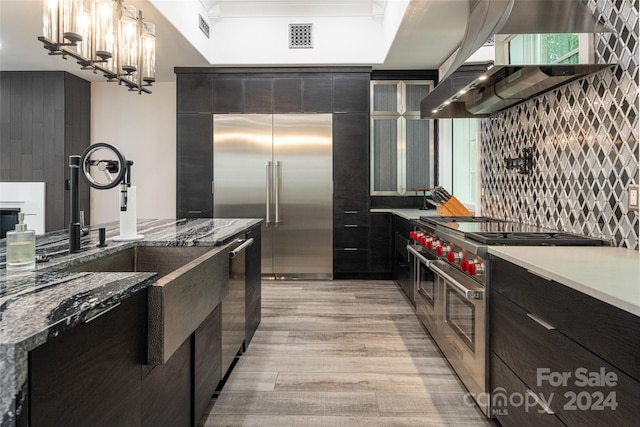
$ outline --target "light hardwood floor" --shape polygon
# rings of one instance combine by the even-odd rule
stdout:
[[[262,322],[248,349],[240,358],[219,395],[213,400],[201,425],[206,426],[434,426],[493,426],[476,407],[466,406],[463,399],[466,392],[422,326],[397,285],[390,281],[335,281],[279,282],[266,281],[262,287]]]

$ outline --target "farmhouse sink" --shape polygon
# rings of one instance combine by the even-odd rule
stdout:
[[[148,331],[147,364],[164,364],[180,346],[218,305],[228,293],[229,287],[228,259],[228,247],[183,247],[145,246],[139,245],[101,256],[79,264],[63,268],[67,272],[157,272],[158,281],[148,288]]]

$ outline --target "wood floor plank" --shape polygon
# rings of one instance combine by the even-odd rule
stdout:
[[[291,372],[334,373],[338,372],[351,373],[383,372],[395,374],[451,374],[451,368],[441,357],[425,358],[397,357],[329,357],[318,356],[298,357],[292,357],[287,355],[253,356],[248,351],[237,363],[236,368],[250,371]]]
[[[247,372],[234,369],[227,380],[224,386],[224,391],[274,391],[278,376],[278,372]]]
[[[431,390],[437,389],[441,392],[460,392],[459,382],[449,374],[437,375],[426,375],[371,373],[321,373],[317,374],[305,373],[279,373],[274,390],[279,391],[316,391],[339,392],[361,392],[376,391],[399,392],[420,392],[427,393]]]
[[[218,426],[346,426],[379,427],[385,426],[492,427],[496,424],[484,416],[477,407],[466,405],[464,398],[466,391],[432,339],[421,324],[399,286],[391,281],[299,281],[293,282],[265,281],[262,287],[262,321],[247,350],[240,358],[220,394],[214,399],[200,425],[209,427]]]
[[[375,393],[297,392],[285,392],[229,391],[221,393],[211,411],[210,415],[223,414],[237,414],[292,415],[363,415],[378,416],[378,407]]]
[[[463,419],[455,417],[435,417],[427,418],[423,416],[415,417],[376,417],[354,416],[330,416],[268,415],[222,414],[207,419],[203,427],[233,426],[260,427],[272,426],[285,427],[341,427],[345,426],[354,427],[486,427],[490,424],[478,419]]]

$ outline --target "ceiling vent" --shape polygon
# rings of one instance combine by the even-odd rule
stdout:
[[[289,49],[304,48],[313,48],[312,29],[312,24],[289,24]]]

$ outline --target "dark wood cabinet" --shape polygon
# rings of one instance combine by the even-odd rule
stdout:
[[[364,113],[333,114],[333,158],[334,202],[345,211],[369,211],[369,113]]]
[[[370,74],[364,75],[334,76],[333,80],[334,106],[334,112],[364,112],[369,113]]]
[[[500,421],[501,425],[506,426],[531,426],[566,427],[555,414],[545,411],[542,407],[536,406],[529,406],[521,404],[519,400],[513,400],[511,404],[508,399],[514,396],[518,399],[521,396],[532,404],[533,400],[528,395],[529,389],[509,368],[501,359],[494,354],[492,354],[490,362],[492,367],[490,378],[491,383],[494,384],[492,397],[494,402],[498,404],[493,407],[493,416]]]
[[[206,74],[178,74],[176,79],[177,91],[177,114],[192,113],[212,112],[212,95],[213,91],[212,78]]]
[[[273,112],[278,114],[295,113],[302,113],[302,78],[292,78],[277,78],[273,79],[274,93]]]
[[[389,213],[371,213],[371,223],[369,244],[370,248],[369,271],[373,273],[378,273],[390,277],[392,276],[392,246],[393,238],[392,229],[393,215]]]
[[[245,347],[247,349],[261,321],[261,249],[262,245],[261,238],[261,226],[259,225],[247,231],[247,239],[254,238],[254,244],[248,247],[246,251],[246,269],[245,308],[246,312],[245,333]]]
[[[492,289],[490,303],[490,330],[492,359],[491,374],[491,390],[504,389],[507,396],[517,391],[518,387],[525,387],[529,392],[542,397],[548,402],[548,412],[553,412],[565,425],[630,425],[640,417],[640,408],[634,403],[640,394],[640,382],[637,376],[638,361],[637,342],[640,332],[640,319],[632,315],[554,281],[544,279],[502,259],[492,257],[489,271]],[[535,416],[520,418],[522,408],[515,408],[512,402],[501,407],[494,404],[493,412],[504,426],[540,425]],[[605,384],[600,381],[607,378],[614,382]],[[585,382],[584,378],[591,378],[594,382]],[[514,378],[523,383],[519,386]]]
[[[394,278],[403,290],[411,302],[414,303],[413,272],[406,247],[409,242],[408,238],[410,232],[413,228],[410,221],[397,215],[393,215],[393,251],[392,255],[393,271]]]
[[[273,79],[269,78],[245,78],[243,81],[243,112],[246,114],[268,114],[272,113],[273,107]]]
[[[544,279],[529,272],[523,268],[498,258],[491,262],[491,277],[493,289],[527,310],[545,319],[570,338],[582,344],[601,357],[640,381],[640,356],[637,351],[637,343],[640,338],[640,317],[597,300],[587,295],[556,282]]]
[[[243,101],[244,97],[243,86],[243,79],[239,77],[218,77],[213,79],[213,112],[222,114],[227,113],[243,113]]]
[[[211,114],[179,114],[177,118],[177,192],[176,197],[177,201],[176,218],[205,217],[213,217],[213,196],[212,191],[213,169],[213,120]]]
[[[218,385],[222,378],[221,365],[221,324],[222,320],[221,313],[221,306],[218,306],[196,330],[193,335],[193,399],[194,425],[198,425],[208,406]]]
[[[192,427],[192,372],[191,368],[192,354],[192,338],[190,337],[181,345],[165,364],[154,366],[143,366],[143,377],[141,393],[141,427],[147,427],[169,426],[174,427]],[[194,382],[197,379],[193,375]],[[136,424],[126,424],[132,426]]]
[[[334,274],[360,274],[369,272],[369,233],[370,217],[368,185],[369,181],[368,155],[369,151],[368,130],[369,113],[344,113],[333,115],[333,170],[334,192]]]
[[[140,426],[142,390],[141,369],[146,353],[146,291],[140,291],[117,306],[97,317],[64,333],[31,351],[29,356],[30,388],[29,402],[31,427],[78,426]]]
[[[70,196],[67,186],[69,175],[68,159],[70,155],[79,155],[91,144],[91,82],[66,72],[20,71],[1,71],[0,76],[0,177],[1,182],[46,182],[45,207],[45,232],[68,228],[70,221]],[[86,221],[90,219],[90,186],[80,185],[78,189],[80,210],[84,211]]]
[[[332,78],[328,77],[316,78],[309,77],[302,80],[302,111],[306,113],[328,113],[333,112],[333,103]]]

